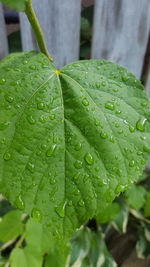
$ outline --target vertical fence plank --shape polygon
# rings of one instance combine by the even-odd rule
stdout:
[[[37,0],[33,0],[33,5],[38,18],[44,33],[45,38],[47,46],[49,51],[52,55],[57,66],[60,67],[66,64],[78,59],[79,55],[79,47],[80,25],[80,18],[81,4],[81,0],[54,0],[56,1],[50,0],[45,0],[41,1]],[[27,51],[31,44],[32,49],[36,46],[33,41],[32,34],[30,27],[23,15],[21,13],[21,27],[22,35],[23,49]]]
[[[92,54],[92,58],[102,58],[110,60],[122,65],[128,68],[132,72],[139,78],[140,78],[143,65],[144,56],[148,39],[148,36],[150,28],[150,0],[133,0],[135,1],[127,0],[110,0],[96,0],[95,5],[94,20],[93,35]]]
[[[0,4],[0,59],[1,59],[6,56],[7,56],[8,52],[8,46],[7,37],[4,18],[3,12],[3,8],[1,2]]]

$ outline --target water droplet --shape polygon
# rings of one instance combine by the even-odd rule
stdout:
[[[100,137],[101,135],[101,138],[105,139],[109,136],[104,132],[101,132]]]
[[[114,91],[112,92],[118,92],[118,89],[116,88],[111,89]]]
[[[29,123],[33,125],[34,123],[35,125],[35,119],[31,116],[33,115],[29,116],[28,115],[27,119]]]
[[[115,141],[114,137],[112,135],[109,140],[110,142],[114,143]]]
[[[78,202],[80,207],[83,207],[84,206],[84,202],[81,198],[81,200],[78,201],[80,202]]]
[[[11,103],[15,100],[14,99],[12,96],[8,95],[6,95],[5,98],[7,102]]]
[[[143,102],[142,101],[141,106],[146,107],[147,106],[147,102]]]
[[[88,100],[85,98],[82,100],[82,104],[85,106],[88,106],[89,104]]]
[[[0,123],[0,130],[4,130],[9,126],[9,122],[3,122],[5,123]]]
[[[98,83],[94,84],[96,85],[96,88],[100,88],[100,84]]]
[[[11,154],[8,152],[6,152],[3,157],[5,161],[6,160],[7,161],[11,159]]]
[[[124,82],[128,81],[128,76],[127,75],[123,75],[122,77],[122,81],[124,81]]]
[[[34,65],[30,65],[29,68],[33,70],[37,69],[36,68],[36,66]]]
[[[41,212],[40,213],[39,209],[35,208],[33,208],[31,214],[32,218],[36,221],[41,221],[42,217]]]
[[[6,83],[6,81],[3,77],[0,81],[0,85],[2,85]]]
[[[115,125],[116,128],[119,128],[120,126],[117,122]]]
[[[137,154],[137,155],[142,156],[143,154],[143,152],[142,151],[138,151]]]
[[[45,104],[41,102],[37,104],[37,108],[40,110],[43,110],[45,108]]]
[[[138,120],[136,124],[136,128],[140,131],[144,131],[145,127],[145,124],[147,120],[146,118],[142,118]]]
[[[121,128],[118,132],[118,134],[122,134],[123,132],[123,130]]]
[[[56,181],[54,177],[50,178],[50,184],[54,185],[55,183],[56,185]]]
[[[146,145],[144,145],[143,148],[144,152],[150,152],[150,147]]]
[[[141,162],[142,165],[145,165],[146,162],[145,159],[142,159]]]
[[[72,201],[69,201],[68,204],[68,206],[72,206],[73,205]]]
[[[104,81],[101,83],[102,86],[106,86],[107,83]]]
[[[23,62],[24,65],[28,63],[27,59],[26,61],[25,59]]]
[[[22,196],[20,195],[16,198],[15,202],[15,206],[16,205],[18,209],[23,210],[24,210],[25,205],[23,199],[22,201]]]
[[[42,123],[45,123],[46,121],[46,117],[42,115],[42,116],[39,117],[39,121]]]
[[[32,174],[34,172],[34,168],[35,168],[34,164],[33,164],[29,162],[26,167]]]
[[[75,174],[73,178],[74,180],[78,180],[78,178],[79,178],[81,173],[79,172]]]
[[[91,154],[88,152],[87,154],[86,152],[85,159],[86,163],[89,165],[93,165],[94,164],[94,160]]]
[[[135,165],[135,161],[133,160],[132,159],[129,163],[129,164],[130,167],[134,167]]]
[[[108,103],[105,103],[105,108],[106,108],[113,111],[115,108],[114,104],[110,102],[106,102]]]
[[[131,133],[135,132],[135,128],[131,125],[130,124],[129,129]]]
[[[47,150],[46,155],[49,157],[51,157],[55,150],[57,146],[56,144],[52,144],[50,148]]]
[[[121,192],[122,192],[128,187],[125,185],[118,185],[115,190],[115,193],[118,194]]]
[[[80,160],[76,160],[74,164],[75,168],[77,169],[81,169],[83,164]]]
[[[55,207],[55,210],[58,215],[62,218],[64,218],[65,214],[65,207],[67,203],[66,201],[65,203],[61,203],[59,206]]]
[[[82,148],[82,144],[80,143],[75,145],[75,150],[78,151]]]
[[[51,120],[54,120],[55,119],[55,115],[53,114],[51,114],[50,117]]]

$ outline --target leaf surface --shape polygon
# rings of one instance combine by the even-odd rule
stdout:
[[[15,10],[16,11],[25,11],[26,4],[26,0],[0,0],[0,2],[1,2],[11,9]]]
[[[92,217],[101,218],[106,205],[112,201],[116,196],[141,175],[149,150],[150,145],[149,102],[140,82],[123,68],[110,62],[95,60],[76,62],[66,66],[59,71],[48,60],[43,54],[34,52],[11,55],[0,63],[0,101],[1,105],[0,112],[0,184],[1,192],[15,205],[32,216],[34,220],[41,222],[49,228],[55,237],[59,239],[63,236],[70,236],[75,229]]]

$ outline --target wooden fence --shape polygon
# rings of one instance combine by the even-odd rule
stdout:
[[[145,55],[149,37],[150,29],[150,0],[95,0],[94,9],[91,59],[102,58],[113,61],[128,68],[128,70],[134,73],[139,78],[141,78]],[[79,58],[80,32],[81,0],[33,0],[33,4],[44,33],[48,49],[52,54],[56,64],[59,67],[76,60]],[[33,33],[27,20],[24,14],[20,13],[20,22],[22,45],[22,50],[32,50],[37,48]],[[0,57],[2,58],[8,54],[8,47],[2,5],[0,3]],[[150,67],[148,70],[147,80],[145,86],[150,96]]]

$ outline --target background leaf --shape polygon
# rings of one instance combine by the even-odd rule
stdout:
[[[130,207],[131,206],[133,209],[138,210],[144,205],[145,201],[146,189],[142,186],[132,185],[132,187],[126,191],[126,200]]]
[[[0,2],[1,2],[7,6],[11,9],[18,11],[25,11],[26,1],[27,0],[0,0]]]
[[[6,242],[19,236],[23,231],[23,225],[21,221],[21,215],[20,211],[16,210],[13,210],[6,214],[2,219],[2,221],[0,221],[0,241],[5,242]]]

